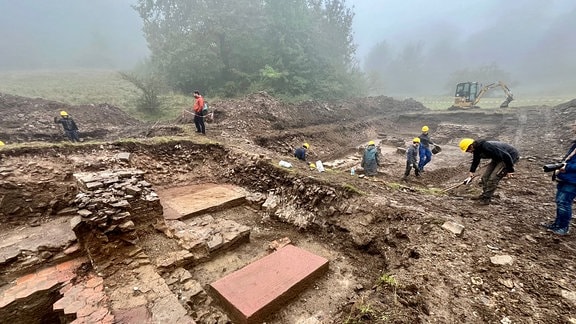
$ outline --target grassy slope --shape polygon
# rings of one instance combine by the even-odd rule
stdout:
[[[168,94],[162,97],[163,106],[161,115],[152,117],[139,114],[135,108],[139,92],[132,84],[122,79],[117,71],[107,70],[46,70],[42,71],[30,71],[0,72],[0,92],[28,97],[37,97],[72,104],[89,104],[108,103],[118,107],[138,118],[151,120],[158,119],[173,119],[185,108],[193,104],[193,97],[176,94]],[[542,105],[554,106],[572,99],[563,97],[529,97],[519,93],[510,105],[512,107]],[[423,103],[428,108],[438,110],[446,109],[452,105],[452,98],[444,96],[428,97],[420,97],[414,96],[413,99]],[[479,105],[484,109],[498,108],[504,98],[488,97],[482,99]]]
[[[136,101],[140,92],[130,83],[121,78],[117,71],[109,70],[67,70],[63,71],[53,70],[42,70],[40,71],[24,71],[0,72],[0,92],[9,94],[35,98],[42,98],[66,103],[74,105],[108,103],[118,107],[135,116],[142,119],[171,119],[178,115],[182,109],[193,104],[193,98],[181,95],[170,94],[160,98],[164,104],[162,115],[153,117],[144,116],[136,111]]]

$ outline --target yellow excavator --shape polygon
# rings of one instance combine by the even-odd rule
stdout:
[[[458,110],[475,108],[479,108],[477,105],[481,98],[491,89],[499,87],[504,91],[506,98],[504,102],[500,106],[500,108],[504,108],[508,107],[509,103],[514,100],[513,95],[508,86],[501,81],[500,81],[483,86],[477,82],[468,82],[458,83],[456,88],[454,104],[448,110]]]

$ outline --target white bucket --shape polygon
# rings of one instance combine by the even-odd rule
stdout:
[[[288,162],[281,160],[279,163],[280,166],[287,168],[291,168],[292,166],[292,164]]]

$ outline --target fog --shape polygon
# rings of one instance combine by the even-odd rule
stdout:
[[[530,0],[514,1],[492,0],[444,0],[440,1],[420,0],[347,0],[355,12],[354,39],[358,47],[357,58],[361,68],[366,57],[375,45],[384,42],[388,45],[390,57],[399,56],[408,44],[416,44],[420,47],[423,61],[419,68],[430,74],[429,83],[434,84],[436,76],[439,82],[455,71],[466,68],[473,69],[492,63],[509,73],[511,80],[506,80],[509,84],[532,91],[552,94],[573,90],[576,85],[576,44],[573,39],[576,29],[576,0]],[[96,68],[129,69],[149,55],[141,29],[143,23],[131,6],[137,0],[0,0],[0,70],[15,70],[69,68]]]
[[[130,6],[136,0],[15,0],[0,0],[0,39],[2,43],[0,50],[0,70],[68,68],[106,68],[119,69],[131,67],[149,55],[146,42],[141,31],[142,22],[138,15]]]
[[[355,17],[354,24],[354,38],[358,46],[358,59],[362,62],[376,43],[385,41],[393,55],[400,55],[407,44],[419,44],[422,48],[424,66],[420,67],[438,76],[438,81],[442,81],[441,74],[447,75],[457,70],[468,68],[473,69],[492,64],[509,73],[511,80],[502,80],[513,86],[536,93],[553,95],[568,92],[572,94],[576,84],[576,43],[573,38],[576,31],[576,0],[552,0],[548,1],[532,0],[513,1],[491,0],[446,0],[438,1],[416,0],[405,1],[399,0],[351,0],[350,4],[354,6]],[[432,76],[430,83],[435,82]]]

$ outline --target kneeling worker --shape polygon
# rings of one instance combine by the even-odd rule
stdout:
[[[302,147],[296,149],[294,153],[294,156],[300,160],[305,161],[306,161],[306,158],[307,148],[308,150],[310,145],[308,143],[304,143]]]
[[[517,149],[508,144],[502,142],[496,141],[474,140],[469,138],[465,138],[460,141],[459,146],[462,151],[473,154],[473,159],[470,168],[470,177],[473,177],[479,164],[481,159],[491,159],[482,177],[483,191],[479,197],[472,198],[480,201],[480,204],[489,205],[500,180],[506,176],[512,177],[514,170],[514,164],[518,162],[519,158],[519,153]]]
[[[363,157],[361,162],[361,166],[364,170],[366,176],[375,176],[377,173],[377,167],[380,166],[379,159],[379,154],[374,141],[370,141],[367,147],[364,152]]]

